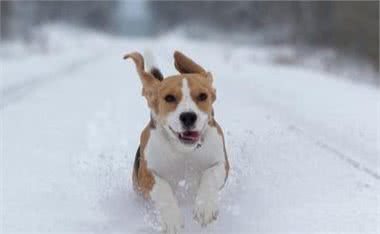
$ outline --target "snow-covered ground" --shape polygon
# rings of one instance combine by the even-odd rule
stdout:
[[[217,90],[216,117],[224,129],[232,168],[228,182],[221,194],[221,211],[217,221],[203,230],[192,220],[191,207],[182,206],[186,218],[184,233],[255,233],[259,234],[308,233],[380,233],[380,148],[379,141],[380,94],[378,88],[346,81],[322,72],[301,67],[273,64],[259,58],[269,56],[273,51],[257,47],[248,47],[229,44],[194,41],[171,35],[152,39],[130,39],[112,38],[95,34],[90,36],[77,35],[63,49],[47,46],[46,54],[24,55],[20,57],[1,56],[1,132],[1,221],[0,225],[2,233],[159,233],[156,217],[133,192],[131,182],[131,171],[140,132],[149,119],[149,113],[141,93],[141,86],[132,63],[121,59],[124,53],[147,48],[153,49],[163,73],[167,75],[175,73],[172,56],[174,49],[181,50],[213,72]],[[69,41],[63,34],[57,40]]]

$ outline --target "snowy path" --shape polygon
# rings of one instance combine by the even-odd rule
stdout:
[[[76,71],[81,68],[86,64],[92,62],[96,59],[102,56],[103,53],[106,53],[103,51],[99,51],[98,53],[84,57],[79,59],[75,58],[74,61],[70,62],[69,64],[65,64],[57,70],[53,69],[52,73],[44,74],[39,74],[35,77],[31,77],[31,74],[23,75],[29,77],[21,79],[27,81],[21,82],[11,85],[4,87],[1,91],[2,96],[0,104],[0,109],[6,106],[23,98],[36,89],[43,85],[47,83],[52,82],[63,77],[68,77],[71,73]]]
[[[204,230],[192,221],[191,207],[182,207],[186,215],[185,233],[294,233],[379,233],[380,204],[379,131],[379,89],[349,83],[321,73],[297,67],[288,67],[259,63],[253,59],[258,51],[238,47],[191,42],[173,37],[153,41],[126,41],[112,40],[107,53],[82,64],[37,88],[28,90],[22,98],[3,106],[1,113],[2,224],[3,233],[151,233],[157,233],[158,228],[155,220],[132,191],[130,176],[139,134],[149,117],[145,103],[140,94],[140,84],[132,64],[121,59],[124,52],[143,49],[159,42],[161,46],[155,51],[165,74],[173,73],[171,53],[175,49],[181,48],[214,73],[217,91],[216,117],[225,130],[232,168],[228,183],[222,194],[220,219]],[[5,66],[4,74],[12,74],[14,68]],[[29,69],[21,63],[17,69]],[[15,95],[10,90],[6,96]],[[53,67],[49,74],[56,74]]]

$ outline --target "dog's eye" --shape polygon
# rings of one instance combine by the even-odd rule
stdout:
[[[209,96],[205,93],[200,93],[197,98],[199,102],[200,101],[205,101],[208,97]]]
[[[172,95],[168,94],[170,95],[167,95],[164,97],[165,101],[169,103],[174,102],[176,101],[176,97]]]

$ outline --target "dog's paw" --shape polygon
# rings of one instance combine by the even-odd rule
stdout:
[[[194,219],[204,227],[205,226],[213,221],[217,218],[219,212],[218,208],[217,203],[216,201],[208,200],[210,201],[205,201],[197,200],[195,206],[193,213],[194,215]]]
[[[161,219],[162,233],[167,234],[180,234],[182,229],[184,228],[184,220],[179,208],[173,208],[161,214]]]

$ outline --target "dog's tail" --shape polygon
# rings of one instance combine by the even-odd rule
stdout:
[[[146,70],[150,73],[157,79],[161,81],[164,79],[164,78],[161,72],[158,68],[155,62],[155,60],[152,51],[148,49],[147,49],[145,50],[144,51],[144,57]]]

